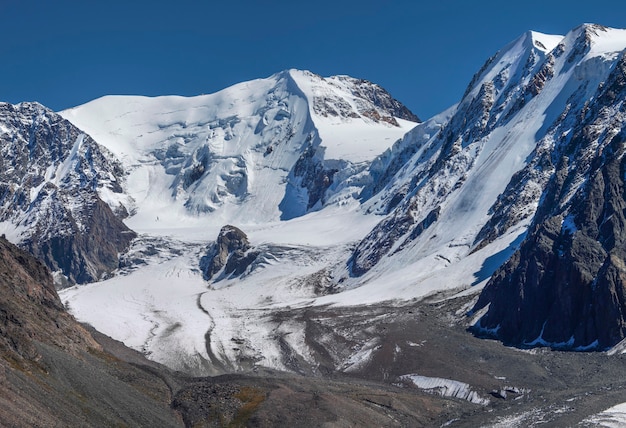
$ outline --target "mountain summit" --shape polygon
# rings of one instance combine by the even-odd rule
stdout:
[[[216,229],[229,222],[259,223],[296,217],[323,206],[332,193],[350,186],[346,180],[413,127],[419,119],[380,87],[370,82],[345,76],[323,78],[307,71],[287,70],[269,77],[239,84],[214,94],[188,98],[171,96],[154,98],[119,96],[109,96],[61,113],[65,117],[114,153],[129,172],[127,192],[137,204],[127,209],[137,211],[128,224],[138,230],[153,227],[158,216],[159,227],[180,224],[181,219],[211,213]]]

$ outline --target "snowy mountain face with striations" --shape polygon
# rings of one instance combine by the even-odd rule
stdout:
[[[129,171],[127,192],[136,202],[136,213],[128,224],[140,230],[158,218],[160,227],[179,226],[181,219],[203,218],[203,214],[211,213],[211,222],[221,225],[229,222],[257,224],[300,216],[313,209],[319,209],[332,197],[351,196],[351,190],[361,184],[353,179],[374,158],[415,125],[419,119],[377,85],[343,76],[326,79],[308,72],[290,70],[270,77],[240,84],[214,94],[191,98],[175,97],[105,97],[61,114],[111,150]]]
[[[61,297],[78,319],[173,368],[196,374],[213,374],[269,368],[317,375],[324,369],[349,373],[362,369],[388,351],[366,322],[387,320],[411,302],[467,298],[475,332],[519,346],[557,346],[567,349],[609,349],[626,336],[624,294],[624,170],[623,166],[626,31],[585,24],[560,37],[528,31],[494,55],[473,78],[458,104],[423,122],[376,84],[344,76],[326,78],[293,69],[195,98],[108,96],[59,114],[86,136],[64,138],[70,158],[48,156],[24,191],[22,207],[32,207],[40,192],[89,164],[95,178],[78,186],[107,204],[115,219],[139,235],[121,248],[118,265],[105,280],[62,290]],[[309,310],[359,308],[370,310],[373,320],[342,324],[342,317],[311,316]],[[8,237],[18,239],[28,208],[12,208],[2,215]],[[20,178],[3,179],[12,190]],[[89,161],[91,153],[102,153],[101,161]],[[385,315],[379,311],[386,305],[397,309]],[[67,164],[84,152],[86,161]],[[70,197],[66,209],[78,206]]]
[[[396,162],[392,154],[379,176],[388,178],[378,194],[363,205],[368,209],[387,216],[357,245],[348,264],[349,282],[356,285],[368,281],[382,287],[393,276],[413,277],[407,284],[432,290],[476,285],[490,279],[473,311],[482,316],[473,331],[519,346],[550,346],[562,349],[606,350],[626,337],[623,272],[624,172],[623,158],[624,130],[624,50],[626,46],[626,31],[585,24],[562,37],[528,32],[493,56],[475,76],[460,103],[442,116],[427,121],[408,134],[395,156],[406,161]],[[420,135],[432,120],[444,123],[435,137]],[[390,274],[397,265],[401,270]]]

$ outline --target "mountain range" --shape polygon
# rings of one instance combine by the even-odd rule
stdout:
[[[72,316],[166,367],[197,377],[279,371],[315,378],[339,374],[425,391],[464,402],[453,415],[468,415],[464,406],[488,406],[512,393],[525,403],[523,425],[541,418],[530,411],[538,406],[523,386],[497,384],[517,352],[481,339],[487,338],[578,367],[584,359],[605,362],[607,372],[619,364],[626,336],[626,208],[624,146],[626,139],[626,31],[585,23],[562,37],[529,31],[499,50],[475,75],[458,103],[424,122],[377,84],[347,76],[322,77],[308,71],[288,70],[199,97],[107,96],[58,113],[36,103],[0,104],[0,230],[7,239],[41,260],[51,272],[61,300],[48,296],[43,305]],[[478,374],[469,367],[452,369],[452,346],[459,346],[477,365],[489,354],[499,352],[503,361]],[[565,412],[561,424],[579,421],[605,409],[582,399],[581,406]],[[81,347],[105,352],[81,327],[71,327]],[[7,359],[34,358],[36,351],[8,346]],[[51,293],[52,283],[38,267],[35,279]],[[535,349],[598,352],[568,356]],[[515,412],[509,403],[496,408],[503,419]],[[624,402],[619,385],[606,404]],[[566,384],[568,374],[558,366],[554,371]],[[432,363],[437,358],[450,358],[450,365]],[[513,371],[508,376],[522,383],[524,377]],[[440,343],[450,333],[457,344]],[[549,390],[563,404],[568,398]],[[542,419],[555,409],[541,408]],[[438,413],[442,423],[456,420]],[[473,419],[496,425],[498,419]],[[188,423],[194,411],[182,415]]]

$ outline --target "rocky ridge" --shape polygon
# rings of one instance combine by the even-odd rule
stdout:
[[[549,50],[542,44],[535,43],[538,34],[528,32],[504,48],[486,62],[484,66],[474,77],[460,103],[449,110],[420,124],[406,135],[403,140],[373,162],[369,172],[372,184],[366,187],[361,194],[369,210],[385,215],[384,219],[359,243],[348,263],[350,274],[359,277],[368,272],[384,257],[407,248],[415,247],[419,237],[427,229],[436,224],[440,215],[459,207],[454,201],[470,193],[479,191],[472,175],[484,168],[481,162],[493,151],[499,150],[503,159],[511,152],[510,141],[518,137],[530,117],[522,110],[540,92],[529,89],[536,86],[537,76],[549,74],[545,66],[552,61]],[[517,224],[532,215],[532,211],[523,214],[518,212],[518,216],[509,226]],[[517,143],[530,154],[533,142]],[[465,243],[469,236],[454,245],[472,247],[472,243]],[[428,249],[416,253],[423,257],[427,255]],[[494,203],[487,200],[489,194],[484,195],[485,203]],[[472,210],[473,201],[464,210]],[[505,232],[508,228],[502,228],[497,236]],[[481,181],[490,179],[482,176]],[[512,168],[524,165],[519,163]],[[467,225],[472,228],[478,225]]]
[[[516,254],[495,273],[473,311],[477,311],[489,304],[489,309],[476,325],[475,332],[499,338],[505,342],[523,346],[542,345],[565,349],[607,349],[622,340],[626,334],[624,274],[624,245],[625,233],[624,170],[625,115],[623,100],[626,95],[626,63],[622,52],[607,78],[597,89],[597,94],[579,110],[570,104],[564,114],[563,123],[577,123],[569,133],[558,127],[553,131],[561,137],[553,140],[552,173],[527,237]],[[593,37],[583,39],[589,44]]]
[[[15,106],[4,103],[0,105],[0,144],[2,168],[0,168],[0,221],[11,239],[44,261],[51,270],[60,272],[70,283],[95,281],[118,266],[118,253],[124,251],[135,235],[121,220],[130,214],[123,205],[112,203],[112,207],[103,201],[100,195],[119,195],[123,194],[124,171],[113,155],[59,115],[36,103],[23,103]]]

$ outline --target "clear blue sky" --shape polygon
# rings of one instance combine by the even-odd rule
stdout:
[[[529,29],[554,34],[563,34],[583,22],[592,22],[626,29],[626,2],[614,0],[570,1],[530,0],[514,1],[463,1],[319,0],[306,2],[295,0],[224,0],[220,1],[160,0],[97,1],[93,0],[0,0],[0,100],[13,103],[36,100],[56,110],[72,107],[106,94],[191,95],[214,92],[238,82],[266,76],[288,68],[307,69],[322,75],[347,74],[377,82],[424,119],[457,102],[474,73],[486,59],[507,43]]]

